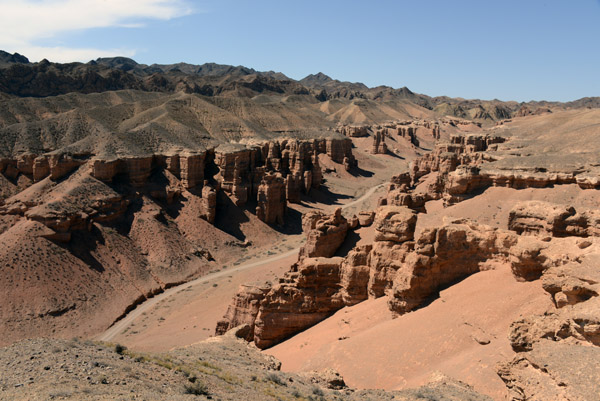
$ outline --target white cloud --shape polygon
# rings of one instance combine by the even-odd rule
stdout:
[[[143,26],[143,21],[151,19],[166,20],[190,14],[193,10],[182,0],[19,0],[0,0],[0,49],[20,53],[35,61],[46,58],[52,61],[88,61],[97,57],[120,55],[134,56],[134,49],[85,49],[56,46],[41,46],[36,44],[41,38],[46,42],[59,34],[94,28],[123,27],[134,28]]]

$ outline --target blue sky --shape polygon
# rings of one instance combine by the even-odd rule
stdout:
[[[419,93],[469,98],[513,100],[572,100],[586,96],[600,96],[600,0],[529,0],[525,1],[423,0],[322,1],[164,0],[0,0],[0,49],[19,52],[35,60],[47,58],[53,61],[87,61],[98,56],[125,55],[143,63],[173,63],[181,61],[197,64],[208,62],[248,66],[260,70],[280,71],[295,79],[321,71],[337,79],[363,82],[368,85],[406,86]]]

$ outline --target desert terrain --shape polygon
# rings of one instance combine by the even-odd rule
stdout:
[[[123,57],[99,59],[89,63],[31,63],[23,56],[0,52],[0,359],[0,399],[191,399],[422,400],[598,400],[600,392],[600,269],[600,162],[600,101],[595,97],[572,102],[503,102],[427,96],[408,90],[337,81],[319,72],[297,81],[279,73],[213,64],[144,65]]]

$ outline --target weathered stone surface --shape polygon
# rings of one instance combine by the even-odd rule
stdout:
[[[574,305],[587,300],[600,294],[600,269],[597,268],[600,264],[600,255],[595,253],[579,257],[575,261],[550,267],[544,274],[542,278],[542,287],[551,295],[556,306],[561,308],[567,305]]]
[[[346,237],[347,232],[349,228],[348,222],[345,217],[341,215],[341,208],[338,208],[331,217],[318,212],[307,213],[303,218],[303,229],[307,236],[306,244],[300,249],[299,258],[310,257],[329,257],[333,256]]]
[[[497,369],[499,375],[509,389],[509,399],[517,401],[533,400],[540,401],[579,401],[596,400],[600,391],[600,347],[584,347],[547,340],[543,340],[534,345],[533,349],[529,352],[519,354],[511,361],[502,365]]]
[[[386,154],[388,150],[387,148],[387,144],[385,142],[385,132],[380,129],[375,132],[375,133],[373,137],[373,142],[371,152],[373,154]]]
[[[62,178],[89,160],[91,176],[109,184],[118,175],[119,181],[147,191],[157,198],[164,198],[170,203],[183,190],[196,188],[200,192],[207,181],[216,191],[223,190],[237,206],[243,206],[250,200],[256,199],[258,204],[256,212],[260,219],[270,223],[283,224],[284,215],[287,202],[299,202],[302,193],[308,194],[312,188],[318,188],[323,180],[318,155],[326,152],[333,161],[344,165],[347,170],[356,166],[356,161],[352,153],[352,141],[348,138],[327,138],[307,140],[286,139],[241,147],[221,147],[200,152],[186,152],[140,156],[130,156],[108,159],[86,154],[74,155],[63,153],[38,155],[24,154],[15,159],[1,159],[0,164],[0,173],[11,180],[26,176],[28,180],[39,181],[48,176],[55,180]],[[160,174],[168,172],[179,181],[179,189],[172,186],[166,191],[149,184],[151,176],[156,173]],[[208,221],[214,221],[212,207],[212,194],[200,212]],[[279,179],[283,180],[283,191],[280,187]]]
[[[199,153],[201,154],[182,155],[177,158],[171,157],[167,159],[167,168],[173,171],[177,171],[180,175],[183,186],[187,189],[193,188],[203,182],[205,177],[204,176],[206,153]]]
[[[412,210],[405,207],[397,206],[382,206],[377,209],[375,217],[376,241],[390,241],[399,243],[412,240],[414,237],[414,232],[417,220],[417,216]]]
[[[282,279],[283,283],[276,286],[265,295],[255,321],[254,338],[255,344],[262,349],[269,347],[282,340],[319,322],[329,316],[335,311],[345,306],[340,296],[335,296],[339,289],[340,277],[340,266],[343,258],[306,258],[302,260]]]
[[[270,174],[264,176],[258,189],[258,198],[257,215],[260,219],[268,224],[277,224],[282,225],[284,222],[284,218],[287,207],[285,186],[285,182],[280,174]]]
[[[467,135],[454,135],[450,137],[449,143],[438,143],[433,151],[419,158],[412,163],[411,175],[414,181],[431,172],[438,172],[445,174],[452,172],[460,165],[473,164],[478,164],[487,157],[484,153],[497,144],[505,142],[505,138],[497,136],[481,134],[471,134]]]
[[[340,279],[340,284],[341,288],[340,293],[342,299],[345,305],[353,305],[368,299],[368,286],[370,274],[369,259],[372,245],[364,245],[355,248],[349,252],[341,266]]]
[[[402,243],[391,241],[375,241],[369,257],[369,266],[370,270],[367,290],[370,298],[377,298],[389,294],[393,287],[394,280],[399,269],[402,268],[407,257],[414,248],[414,242],[410,241]]]
[[[360,211],[358,215],[358,221],[360,226],[363,227],[369,226],[373,223],[375,215],[375,212],[371,211]]]
[[[543,188],[555,185],[577,183],[577,171],[567,172],[560,170],[550,171],[545,167],[539,167],[491,165],[485,163],[497,160],[495,152],[499,144],[505,142],[505,137],[489,135],[461,135],[451,136],[450,143],[437,144],[434,151],[421,157],[413,162],[411,172],[414,184],[423,176],[435,171],[440,176],[439,183],[434,189],[436,193],[428,194],[431,199],[443,198],[446,205],[452,205],[472,196],[472,194],[492,186],[508,187],[517,189],[532,188]],[[582,186],[585,180],[581,179]]]
[[[259,311],[260,303],[264,298],[266,293],[272,289],[268,286],[241,285],[228,308],[226,313],[222,320],[217,323],[215,334],[222,335],[231,329],[238,326],[247,324],[250,328],[244,338],[248,341],[253,341],[254,337],[254,322]]]
[[[509,229],[515,231],[520,234],[527,234],[550,235],[556,237],[579,236],[585,237],[590,236],[594,236],[600,229],[596,224],[597,220],[594,213],[587,212],[581,213],[577,213],[574,207],[570,206],[554,204],[548,202],[538,201],[528,201],[517,204],[510,212],[509,219]]]
[[[333,161],[337,163],[343,164],[344,158],[348,158],[352,167],[356,165],[356,161],[352,152],[352,142],[349,138],[339,139],[335,139],[329,138],[324,140],[325,149],[325,153],[330,156]]]
[[[206,183],[204,184],[202,191],[202,200],[203,210],[200,211],[200,216],[207,220],[209,223],[213,224],[215,220],[216,214],[217,194],[215,190]]]
[[[386,199],[386,204],[394,206],[404,206],[409,208],[418,212],[426,212],[425,205],[426,201],[430,199],[424,194],[409,193],[405,192],[401,189],[395,189],[388,192]]]
[[[527,281],[535,280],[541,277],[542,273],[549,267],[548,260],[548,256],[542,251],[548,247],[548,243],[534,237],[525,237],[521,236],[515,245],[510,248],[509,252],[512,272],[518,278]]]
[[[529,316],[514,322],[511,326],[509,334],[509,340],[514,351],[530,351],[536,343],[548,338],[554,341],[564,341],[575,344],[591,345],[600,346],[600,299],[596,296],[588,301],[564,307],[558,310],[537,316]]]
[[[484,226],[476,225],[464,220],[459,220],[447,223],[440,227],[423,231],[416,242],[415,251],[409,254],[403,264],[399,269],[394,280],[393,294],[389,301],[390,308],[394,313],[402,314],[414,309],[431,297],[437,294],[439,290],[456,281],[464,278],[480,270],[481,263],[498,255],[511,247],[516,240],[514,234]]]
[[[365,137],[369,135],[370,126],[366,125],[340,125],[336,127],[336,131],[348,137]]]
[[[343,378],[338,372],[330,368],[328,368],[323,370],[317,371],[306,372],[300,373],[300,376],[307,379],[312,383],[320,385],[330,389],[341,390],[347,388],[347,387]]]
[[[0,208],[0,214],[10,214],[16,211],[20,214],[24,215],[27,219],[39,222],[60,234],[60,238],[65,241],[70,240],[71,230],[89,230],[94,222],[114,222],[125,213],[129,202],[121,195],[97,180],[82,172],[78,172],[71,183],[61,183],[51,190],[46,198],[36,202],[23,202],[17,197]]]

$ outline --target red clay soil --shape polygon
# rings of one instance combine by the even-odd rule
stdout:
[[[495,372],[495,365],[513,355],[507,336],[509,324],[521,316],[543,312],[552,306],[548,294],[543,291],[539,282],[516,282],[508,265],[498,264],[491,270],[480,272],[441,292],[440,297],[428,306],[393,320],[385,298],[367,301],[339,311],[332,317],[283,343],[265,351],[281,360],[283,371],[316,370],[331,367],[338,370],[350,386],[360,388],[401,389],[425,384],[434,372],[440,372],[474,386],[475,390],[499,400],[506,392],[506,387]]]

